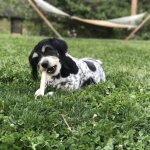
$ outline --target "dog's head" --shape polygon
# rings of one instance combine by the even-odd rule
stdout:
[[[53,77],[59,75],[61,72],[62,76],[67,76],[71,73],[76,73],[77,71],[76,64],[71,59],[66,56],[66,54],[68,47],[65,41],[59,39],[53,38],[48,38],[50,39],[45,39],[39,42],[34,48],[31,53],[29,57],[29,61],[32,68],[32,74],[34,79],[36,79],[38,75],[38,70],[42,71],[45,70],[48,72],[46,73]]]

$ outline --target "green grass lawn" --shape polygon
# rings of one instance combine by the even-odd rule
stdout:
[[[37,83],[32,80],[30,72],[30,67],[28,61],[28,56],[33,47],[43,37],[28,37],[4,35],[0,35],[0,150],[28,150],[32,149],[43,150],[57,149],[62,150],[131,150],[150,150],[150,41],[131,41],[111,40],[89,39],[66,39],[69,46],[69,53],[76,57],[91,57],[103,60],[103,62],[106,73],[107,81],[96,85],[91,85],[85,88],[73,92],[61,91],[57,91],[53,97],[45,97],[34,100],[34,92],[39,88],[40,78]]]

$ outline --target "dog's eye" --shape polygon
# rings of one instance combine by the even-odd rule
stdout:
[[[49,67],[47,70],[48,73],[54,73],[56,69],[56,65],[52,67]]]

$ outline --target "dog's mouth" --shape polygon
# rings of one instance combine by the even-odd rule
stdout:
[[[49,67],[47,69],[47,73],[52,74],[56,71],[56,64],[55,66]]]

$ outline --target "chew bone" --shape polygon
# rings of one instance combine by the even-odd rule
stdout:
[[[42,95],[43,96],[45,91],[46,83],[46,71],[42,71],[41,79],[40,86],[40,95]]]

